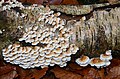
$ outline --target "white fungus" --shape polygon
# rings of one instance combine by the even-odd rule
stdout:
[[[111,54],[109,55],[105,54],[101,54],[100,57],[100,59],[104,61],[108,61],[112,59],[112,55]]]
[[[39,8],[40,9],[41,13],[40,11],[37,18],[36,18],[39,23],[41,23],[40,25],[32,24],[28,26],[23,26],[24,29],[25,27],[25,31],[22,37],[20,38],[19,39],[20,42],[22,41],[26,43],[27,45],[29,42],[30,46],[23,46],[23,45],[19,43],[17,44],[10,45],[6,48],[2,50],[3,56],[4,56],[4,60],[6,60],[6,62],[9,62],[13,64],[17,64],[21,67],[25,69],[28,68],[40,67],[42,68],[50,66],[54,66],[56,64],[60,66],[61,67],[63,67],[67,65],[67,61],[70,61],[71,59],[71,55],[76,53],[78,49],[78,48],[76,45],[69,42],[70,41],[69,39],[71,35],[69,34],[72,34],[70,30],[66,30],[72,28],[65,26],[66,23],[64,19],[59,18],[60,14],[61,13],[55,13],[49,9],[42,6],[41,7],[47,10],[45,11],[41,11],[43,10]],[[38,8],[37,6],[28,6],[29,9],[34,11],[35,8]],[[24,16],[24,15],[25,14],[21,15]]]
[[[76,63],[80,65],[80,66],[84,66],[83,67],[88,65],[89,64],[92,66],[94,66],[98,68],[106,67],[110,65],[111,64],[110,60],[112,59],[111,50],[108,50],[104,53],[106,54],[101,54],[100,57],[92,58],[91,59],[87,56],[84,56],[84,55],[79,58],[76,59]]]
[[[98,57],[99,58],[93,58],[91,59],[89,64],[92,66],[96,66],[97,68],[104,67],[105,66],[105,62]]]
[[[84,67],[88,65],[90,60],[88,56],[81,56],[80,58],[76,59],[76,63],[79,64],[79,65]]]
[[[111,51],[113,50],[108,50],[104,53],[107,55],[111,55]]]
[[[102,54],[100,55],[100,59],[104,61],[105,62],[105,66],[103,67],[109,66],[111,64],[110,60],[112,59],[111,50],[109,50],[104,53],[106,54]]]

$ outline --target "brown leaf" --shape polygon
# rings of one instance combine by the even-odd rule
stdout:
[[[80,66],[75,63],[70,63],[69,66],[71,69],[76,70],[81,70],[83,67]]]
[[[105,71],[103,68],[98,71],[99,75],[101,78],[102,79],[106,78],[105,77],[105,73],[104,75]]]
[[[0,69],[0,75],[2,75],[14,70],[16,70],[16,67],[8,64],[9,65],[1,66]]]
[[[49,3],[50,4],[55,4],[53,5],[58,4],[59,4],[63,1],[61,0],[50,0]]]
[[[70,63],[66,69],[68,70],[69,68],[69,72],[70,71],[77,74],[82,74],[81,71],[83,68],[86,68],[84,67],[82,67],[78,65],[75,63]]]
[[[55,67],[55,68],[51,70],[55,75],[57,78],[62,79],[69,79],[67,78],[72,79],[81,79],[83,77],[81,75],[77,74],[74,73],[63,69],[59,67]]]
[[[57,79],[54,74],[53,72],[49,71],[45,74],[46,75],[41,78],[43,79]]]
[[[104,79],[104,69],[101,69],[97,70],[99,69],[90,68],[90,70],[86,72],[89,72],[86,74],[84,74],[84,78],[82,79]]]
[[[80,72],[81,75],[86,76],[90,70],[92,68],[88,67],[84,67]]]
[[[70,63],[69,66],[70,68],[68,69],[74,73],[80,74],[84,76],[88,74],[88,73],[91,69],[91,67],[89,66],[86,67],[82,67],[74,63]]]
[[[112,68],[108,71],[108,73],[106,77],[106,79],[116,79],[120,78],[120,66],[116,66]]]
[[[0,67],[3,66],[5,66],[5,64],[3,60],[0,60]]]
[[[43,4],[43,1],[45,0],[18,0],[21,1],[23,4],[25,2],[33,4]]]
[[[120,59],[112,59],[110,66],[110,67],[119,66],[120,66]]]
[[[17,77],[17,72],[16,71],[12,71],[8,73],[0,76],[0,79],[13,79]]]
[[[25,79],[30,79],[34,78],[35,79],[39,79],[43,77],[46,73],[46,72],[48,69],[49,68],[44,68],[40,70],[35,69],[31,69],[31,74],[26,77]]]
[[[22,79],[33,79],[31,78],[39,79],[45,75],[47,70],[48,70],[48,68],[44,68],[40,70],[36,69],[25,69],[18,67],[17,66],[17,71],[19,75],[19,77],[17,78]]]
[[[26,70],[20,67],[17,67],[18,78],[21,79],[26,79],[24,78],[30,74],[30,69],[28,70]]]
[[[77,0],[63,0],[61,4],[79,4]]]
[[[93,68],[92,68],[88,71],[86,72],[88,72],[85,76],[84,74],[84,79],[94,79],[97,73],[97,72],[98,71]]]

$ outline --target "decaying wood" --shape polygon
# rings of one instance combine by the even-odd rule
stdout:
[[[88,19],[86,15],[78,20],[71,20],[73,19],[67,20],[67,22],[66,26],[73,27],[74,34],[71,36],[70,41],[71,42],[75,43],[80,49],[80,51],[83,51],[85,55],[86,54],[90,56],[100,55],[98,54],[103,53],[107,50],[110,49],[117,50],[115,49],[120,50],[120,19],[119,12],[120,14],[120,9],[119,7],[115,7],[117,8],[114,8],[108,11],[102,10],[101,11],[99,10],[93,11],[92,16],[89,18]],[[24,21],[21,21],[23,20],[18,18],[18,19],[14,17],[15,18],[11,20],[13,22],[7,22],[9,23],[13,23],[14,26],[17,26],[21,24],[19,23],[25,24],[26,21],[27,23],[27,19],[24,19]],[[5,32],[8,32],[8,33],[2,34],[4,35],[0,35],[1,36],[2,36],[1,40],[2,40],[5,38],[3,37],[8,37],[10,35],[12,36],[13,35],[14,38],[16,37],[18,38],[21,34],[22,33],[15,35],[14,34],[15,33],[12,33],[12,31],[12,30],[8,31]],[[5,42],[2,43],[2,41],[1,42],[2,46],[3,45],[0,50],[6,45],[2,44],[5,43]],[[66,14],[64,15],[69,17],[69,15]],[[32,13],[30,14],[34,14],[34,15],[36,14]],[[34,18],[34,20],[36,16],[37,17],[36,15]],[[19,28],[14,28],[16,29],[18,29]],[[90,12],[89,10],[88,14]],[[11,33],[9,35],[9,32]],[[33,19],[32,16],[31,18]],[[13,29],[13,28],[9,28],[12,29]],[[10,38],[6,38],[9,39],[10,39]],[[8,13],[10,13],[9,11]],[[10,18],[8,19],[10,20]],[[11,13],[12,15],[12,12]],[[17,21],[14,21],[15,20]],[[9,24],[8,25],[9,27]],[[10,25],[11,27],[11,24]]]
[[[88,19],[84,19],[87,17],[83,17],[79,20],[81,21],[75,21],[73,26],[74,28],[74,33],[71,40],[77,44],[80,48],[81,49],[85,49],[85,53],[89,54],[92,53],[98,53],[96,52],[102,53],[106,50],[110,49],[115,50],[120,50],[120,18],[119,14],[120,12],[120,8],[115,8],[108,11],[95,11],[93,12],[93,16]],[[71,23],[74,21],[71,20],[71,22],[69,20],[69,23]]]
[[[56,11],[58,11],[66,14],[75,15],[84,15],[94,11],[95,9],[100,8],[109,7],[112,5],[109,3],[99,3],[101,4],[96,4],[82,5],[50,5],[50,8]],[[120,4],[120,2],[119,0],[116,4],[115,2],[114,5],[111,6],[118,5]]]

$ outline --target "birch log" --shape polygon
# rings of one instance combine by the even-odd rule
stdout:
[[[99,53],[104,53],[105,51],[109,49],[114,50],[120,50],[120,15],[119,17],[120,12],[120,8],[119,7],[117,8],[117,7],[110,10],[111,11],[99,10],[93,11],[93,16],[90,17],[90,19],[86,18],[86,16],[83,17],[79,20],[67,20],[67,22],[66,26],[69,27],[73,27],[74,34],[71,36],[70,41],[71,42],[75,43],[80,49],[81,52],[78,53],[82,54],[84,54],[83,53],[92,57],[92,56],[96,56],[101,54]],[[30,11],[28,11],[32,16],[30,18],[29,20],[32,19],[30,23],[29,21],[28,23],[28,17],[26,20],[26,18],[22,19],[14,17],[12,17],[10,23],[14,23],[12,24],[8,24],[8,27],[5,28],[11,29],[9,30],[11,31],[6,31],[5,33],[0,35],[1,39],[0,37],[1,45],[2,45],[0,50],[6,46],[6,42],[8,41],[1,41],[5,39],[11,39],[12,37],[13,36],[18,38],[19,36],[20,38],[21,33],[17,33],[17,36],[13,31],[15,30],[11,30],[14,28],[12,27],[8,28],[9,26],[17,26],[14,29],[18,29],[17,25],[21,26],[23,24],[27,23],[26,25],[27,25],[32,22],[34,22],[37,18],[37,14],[33,13],[30,13]],[[9,21],[10,19],[10,17],[15,13],[12,11],[8,11],[9,15],[12,15],[7,17],[7,18],[9,17]],[[67,14],[64,16],[68,16]],[[32,17],[34,15],[36,16]],[[10,38],[8,37],[11,36]],[[27,10],[26,12],[27,14]],[[4,44],[5,42],[5,46]],[[2,28],[2,25],[1,26]]]
[[[72,38],[71,41],[75,42],[79,48],[83,51],[84,49],[84,53],[91,56],[96,54],[92,54],[92,53],[96,53],[97,56],[97,53],[101,53],[106,52],[104,51],[109,49],[114,50],[120,50],[120,14],[119,16],[120,12],[120,8],[115,8],[108,11],[103,10],[101,11],[94,11],[93,14],[94,15],[87,20],[85,16],[80,19],[80,21],[75,21],[73,25],[74,29],[74,33],[71,38]],[[71,22],[73,21],[69,22],[69,23],[73,23]]]

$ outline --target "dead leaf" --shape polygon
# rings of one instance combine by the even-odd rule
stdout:
[[[17,71],[19,75],[18,78],[21,79],[30,79],[34,78],[35,79],[39,79],[45,75],[47,70],[48,70],[48,68],[44,68],[39,70],[37,69],[25,69],[18,67],[17,66]]]
[[[50,0],[49,3],[50,4],[55,4],[53,5],[58,4],[59,4],[63,1],[61,0]]]
[[[90,70],[85,72],[89,72],[86,74],[84,74],[84,78],[82,79],[104,79],[104,69],[101,69],[97,70],[99,69],[90,68]]]
[[[0,75],[2,75],[14,70],[16,70],[16,67],[13,66],[8,64],[9,65],[1,66],[0,69]]]
[[[82,67],[78,65],[75,63],[71,63],[67,66],[69,66],[69,70],[73,72],[74,73],[80,74],[84,76],[85,75],[87,75],[91,68],[90,66],[84,67]]]
[[[120,79],[120,66],[116,66],[112,68],[108,71],[108,73],[106,77],[108,79],[117,79],[118,76]]]
[[[0,67],[2,66],[6,66],[5,65],[4,61],[0,59]]]
[[[33,79],[34,78],[35,79],[39,79],[43,77],[46,73],[46,72],[48,69],[49,68],[44,68],[40,70],[35,69],[31,69],[31,74],[26,77],[25,79]]]
[[[78,74],[76,74],[72,72],[65,70],[59,67],[56,67],[50,71],[53,72],[57,78],[62,79],[69,79],[67,78],[72,79],[82,79],[82,76]]]
[[[79,4],[77,0],[63,0],[61,4]]]
[[[85,68],[86,67],[82,67],[78,65],[75,63],[70,63],[66,69],[72,72],[77,74],[81,74],[82,75],[81,71],[83,71],[81,70]]]
[[[26,79],[24,78],[30,74],[30,69],[28,70],[27,68],[26,70],[20,67],[17,67],[18,78],[21,79]]]
[[[46,75],[41,78],[43,79],[57,79],[54,74],[53,72],[49,71],[45,74]]]
[[[106,68],[106,75],[105,79],[120,79],[120,59],[112,59],[111,64],[107,67]]]
[[[12,71],[8,73],[0,76],[0,79],[13,79],[17,77],[17,72],[16,71]]]
[[[92,67],[83,67],[83,68],[80,72],[80,74],[84,76],[87,75],[91,68]]]
[[[23,3],[28,2],[26,3],[37,4],[43,4],[43,1],[45,0],[18,0],[21,1]]]
[[[104,79],[105,77],[105,70],[103,68],[98,71],[98,72],[101,79]]]
[[[112,58],[111,63],[109,67],[120,66],[120,59],[113,59]]]
[[[70,63],[69,66],[71,69],[76,70],[80,70],[84,67],[82,67],[75,63]]]

